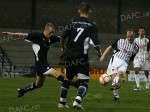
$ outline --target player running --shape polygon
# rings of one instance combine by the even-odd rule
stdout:
[[[54,44],[52,43],[60,42],[60,37],[56,36],[53,35],[55,31],[55,26],[51,23],[47,23],[45,26],[44,31],[41,33],[37,32],[27,33],[19,33],[7,32],[3,32],[1,33],[15,36],[24,36],[26,41],[34,43],[32,44],[32,48],[35,56],[35,61],[36,77],[36,81],[32,83],[24,88],[18,88],[18,97],[20,97],[24,96],[24,94],[35,89],[40,88],[43,86],[46,76],[49,75],[57,79],[58,81],[63,82],[65,79],[61,74],[54,69],[48,64],[47,55],[50,45]],[[68,83],[72,85],[74,83],[70,82],[68,82]]]

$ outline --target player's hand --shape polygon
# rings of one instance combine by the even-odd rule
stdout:
[[[65,53],[65,49],[61,48],[61,55],[64,55]]]

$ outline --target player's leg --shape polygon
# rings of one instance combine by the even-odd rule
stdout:
[[[73,107],[79,110],[85,110],[81,104],[83,99],[85,96],[87,92],[88,88],[89,76],[88,78],[85,74],[85,79],[79,79],[80,85],[79,83],[79,88],[78,88],[76,97],[73,103]],[[84,77],[84,74],[78,74],[80,75]]]
[[[110,91],[111,89],[113,92],[114,97],[114,101],[119,102],[119,97],[120,99],[119,94],[119,89],[121,86],[121,84],[119,82],[123,73],[120,69],[117,73],[112,75],[112,81],[113,79],[112,84]]]
[[[127,65],[128,67],[127,63],[126,63],[122,60],[116,57],[115,56],[111,67],[112,74],[111,72],[112,75],[113,73],[112,78],[113,82],[112,80],[112,85],[111,89],[113,92],[114,97],[114,101],[117,101],[118,103],[119,99],[119,89],[121,86],[119,82],[121,78],[126,71],[127,69]]]
[[[63,82],[64,80],[64,76],[59,73],[59,72],[52,68],[51,68],[44,73],[44,74],[49,75],[52,77],[56,78],[58,81]]]
[[[145,78],[146,80],[145,79],[146,83],[146,92],[148,92],[149,88],[149,76],[150,64],[148,60],[144,62],[142,68],[143,69],[145,74]]]
[[[121,86],[120,82],[119,84],[121,77],[122,76],[120,76],[116,73],[115,73],[111,75],[112,82],[112,86],[111,86],[110,90],[115,90],[120,88]],[[120,75],[121,73],[122,75],[122,71],[118,71],[118,72]],[[119,72],[120,72],[121,72],[120,74]]]
[[[142,64],[140,61],[136,60],[135,59],[133,63],[134,65],[134,73],[135,77],[136,87],[135,86],[134,91],[139,91],[140,89],[140,84],[139,75],[139,71],[141,67],[141,63]]]
[[[120,78],[120,74],[124,73],[121,71],[125,71],[127,67],[127,66],[126,62],[124,65],[124,62],[118,58],[116,57],[114,57],[110,60],[109,65],[107,70],[107,74],[111,75],[112,79],[112,83],[111,90],[113,90],[121,87],[118,85],[120,85],[119,82]]]
[[[52,77],[56,78],[58,81],[63,83],[64,80],[65,82],[65,77],[57,71],[54,69],[52,68],[50,69],[43,74],[50,75]],[[75,87],[76,89],[78,86],[79,85],[75,82],[69,81],[70,85]]]
[[[85,110],[81,104],[81,101],[82,103],[84,97],[85,97],[86,94],[88,89],[88,85],[90,77],[89,70],[89,65],[88,60],[86,56],[87,55],[83,56],[84,62],[79,64],[77,67],[76,71],[78,79],[79,79],[79,86],[77,90],[77,94],[75,99],[73,103],[73,107],[80,110]]]
[[[36,81],[30,84],[24,88],[20,89],[19,87],[18,90],[18,97],[20,97],[24,96],[24,94],[35,89],[42,87],[44,83],[45,79],[46,76],[41,75],[37,75],[36,77]]]
[[[145,78],[146,80],[145,79],[146,83],[146,91],[150,90],[149,89],[149,71],[145,70],[144,72],[145,74]]]
[[[60,93],[60,100],[58,106],[58,108],[69,108],[66,103],[67,101],[67,96],[69,89],[70,85],[70,81],[69,83],[70,80],[71,82],[74,77],[73,73],[74,75],[75,73],[74,72],[75,66],[70,66],[66,67],[66,78],[68,78],[64,80],[61,86]]]
[[[134,70],[135,76],[136,88],[135,86],[134,91],[139,91],[140,89],[140,85],[139,74],[139,70],[140,68],[139,67],[135,67]]]

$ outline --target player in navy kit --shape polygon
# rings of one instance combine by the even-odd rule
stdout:
[[[84,109],[81,104],[82,101],[87,92],[88,88],[88,84],[90,76],[89,71],[88,52],[88,51],[90,40],[93,44],[95,49],[96,49],[99,56],[101,55],[99,43],[98,36],[97,28],[95,23],[89,20],[89,18],[88,18],[91,12],[90,6],[85,2],[82,2],[79,6],[78,11],[80,15],[80,17],[73,19],[67,24],[66,28],[62,34],[61,37],[62,49],[65,50],[65,60],[66,74],[66,78],[71,81],[76,76],[78,77],[79,81],[79,86],[77,90],[77,94],[73,103],[73,107],[75,108],[84,110]],[[66,103],[66,99],[70,84],[69,84],[67,80],[62,83],[60,98],[60,101],[58,105],[58,108],[68,108],[67,104]],[[65,47],[65,39],[68,39],[66,45],[66,50]]]
[[[37,88],[39,88],[43,86],[46,76],[47,75],[49,75],[57,79],[58,81],[63,82],[65,79],[61,74],[54,69],[48,64],[47,55],[49,48],[50,45],[57,42],[60,42],[60,37],[56,36],[53,35],[55,31],[55,28],[53,24],[51,23],[47,23],[45,26],[44,31],[41,33],[37,32],[29,33],[19,33],[7,32],[3,32],[1,33],[10,35],[19,36],[24,36],[26,41],[32,42],[32,48],[34,52],[35,57],[35,61],[36,75],[36,81],[32,83],[28,86],[22,89],[18,88],[18,97],[21,97],[26,93]]]

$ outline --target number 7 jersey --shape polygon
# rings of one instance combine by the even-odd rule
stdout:
[[[88,18],[83,17],[79,17],[79,18],[74,19],[69,22],[64,29],[64,31],[61,36],[61,38],[65,40],[66,38],[68,39],[66,44],[67,50],[68,51],[75,51],[85,54],[89,53],[88,52],[89,44],[91,41],[94,47],[99,46],[98,34],[96,24],[88,19]]]

